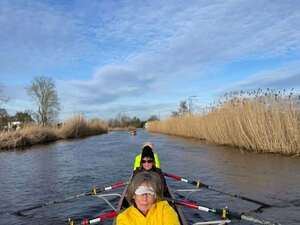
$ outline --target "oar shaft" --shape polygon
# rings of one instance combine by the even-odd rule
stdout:
[[[249,216],[243,214],[245,213],[239,213],[230,211],[226,208],[220,209],[222,208],[211,208],[204,206],[202,206],[193,202],[188,201],[184,200],[169,199],[165,199],[176,204],[181,205],[186,207],[191,208],[210,213],[221,216],[224,219],[234,219],[247,221],[259,224],[268,225],[279,225],[278,223],[274,223],[269,221],[259,219]]]
[[[24,214],[22,213],[29,211],[47,206],[55,204],[63,203],[64,202],[75,199],[80,197],[92,195],[95,195],[102,192],[119,188],[128,184],[128,182],[124,182],[120,181],[121,182],[118,182],[106,187],[98,188],[94,187],[91,191],[78,194],[74,196],[70,196],[65,198],[61,200],[50,201],[48,202],[37,204],[37,205],[22,209],[12,213],[13,214],[20,216],[24,216]]]
[[[93,188],[91,192],[89,192],[93,195],[97,195],[95,194],[105,191],[107,191],[119,188],[124,186],[129,183],[127,182],[118,182],[116,183],[115,183],[109,186],[101,188]]]
[[[183,181],[183,182],[191,184],[198,187],[198,188],[203,187],[209,190],[213,191],[226,195],[236,198],[237,198],[250,202],[258,204],[264,207],[265,208],[271,207],[271,205],[260,201],[243,196],[226,192],[221,191],[214,188],[209,185],[206,184],[199,181],[195,181],[172,174],[166,173],[163,174],[166,176],[172,178],[175,180],[179,181]]]
[[[82,225],[86,225],[97,224],[104,220],[109,219],[116,217],[118,213],[116,212],[118,211],[111,211],[97,216],[93,219],[89,219],[87,218],[83,219],[80,223],[77,224],[80,225],[78,224]],[[76,225],[76,223],[70,219],[69,220],[69,225]]]
[[[243,220],[254,223],[265,225],[280,225],[280,223],[275,223],[268,221],[255,218],[250,216],[244,215],[242,215],[241,218]]]
[[[173,174],[165,173],[164,172],[164,176],[166,176],[175,179],[173,180],[181,181],[187,183],[192,183],[187,179]]]
[[[209,186],[208,185],[203,183],[200,180],[196,181],[190,180],[186,178],[182,177],[172,174],[168,173],[164,173],[164,176],[166,176],[178,181],[180,181],[191,184],[199,188],[202,187],[209,188]]]
[[[247,201],[254,203],[255,203],[264,207],[265,208],[271,207],[272,206],[268,204],[257,200],[253,199],[243,196],[236,194],[234,194],[226,192],[221,191],[213,188],[209,186],[208,189],[222,194],[227,195],[232,197],[241,199]]]

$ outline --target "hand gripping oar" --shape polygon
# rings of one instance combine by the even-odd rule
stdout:
[[[226,192],[221,191],[214,188],[209,185],[203,183],[198,180],[198,181],[189,180],[185,178],[173,174],[165,173],[164,172],[164,176],[169,177],[175,180],[180,181],[191,184],[197,187],[197,188],[201,188],[202,187],[222,194],[236,198],[242,199],[243,200],[261,205],[261,206],[259,209],[272,207],[271,206],[271,205],[260,201],[243,196]]]
[[[202,206],[196,203],[190,201],[184,200],[179,200],[166,198],[166,200],[174,204],[181,205],[186,207],[191,208],[210,213],[221,216],[223,220],[229,219],[233,219],[246,221],[264,225],[280,225],[280,223],[275,223],[268,221],[252,217],[243,213],[232,212],[227,209],[229,208],[211,208],[204,206]]]
[[[128,184],[128,182],[124,182],[120,181],[121,182],[118,182],[109,186],[98,188],[94,186],[90,191],[82,193],[72,196],[67,197],[61,200],[56,200],[38,204],[37,205],[22,209],[12,213],[13,214],[20,216],[25,216],[27,215],[23,214],[24,212],[29,211],[51,205],[56,204],[62,203],[67,201],[79,198],[85,196],[95,195],[102,192],[110,190],[119,188],[124,186]]]
[[[93,219],[89,219],[87,218],[83,219],[80,223],[76,223],[72,220],[69,217],[69,225],[74,225],[78,224],[83,225],[96,224],[106,219],[110,219],[115,217],[117,216],[117,212],[115,211],[110,211],[110,212],[102,214],[97,216]]]

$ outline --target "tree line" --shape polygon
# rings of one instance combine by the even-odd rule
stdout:
[[[0,129],[7,129],[8,123],[18,121],[22,123],[30,123],[35,121],[32,119],[31,112],[29,111],[20,112],[16,112],[15,115],[9,115],[5,108],[0,108]]]
[[[143,128],[146,122],[149,121],[159,120],[158,116],[154,115],[150,116],[147,120],[142,120],[135,116],[133,117],[131,117],[125,114],[121,114],[121,113],[114,118],[108,120],[108,126],[112,128],[125,128],[132,127],[139,128]]]
[[[35,104],[37,110],[31,111],[18,112],[12,116],[8,114],[5,108],[1,108],[1,105],[9,100],[3,92],[3,88],[4,87],[0,86],[0,128],[8,124],[8,122],[17,121],[24,123],[34,121],[43,126],[48,125],[52,123],[56,120],[60,110],[60,104],[54,80],[51,78],[44,76],[34,77],[30,85],[25,88],[27,93],[31,98]],[[108,120],[108,125],[111,127],[118,127],[122,128],[129,127],[137,127],[135,128],[143,127],[147,121],[160,120],[156,115],[149,116],[148,120],[144,121],[135,116],[131,117],[120,113],[113,119]]]
[[[0,125],[4,126],[9,122],[17,121],[25,123],[26,122],[31,122],[35,121],[43,126],[47,125],[55,120],[58,113],[60,109],[59,105],[59,101],[57,93],[55,84],[52,78],[47,77],[43,76],[40,76],[33,79],[33,80],[29,86],[25,88],[27,93],[32,99],[36,105],[36,111],[29,111],[29,110],[22,112],[17,112],[14,116],[8,115],[6,108],[0,108]],[[0,106],[10,100],[3,94],[3,86],[0,86]]]

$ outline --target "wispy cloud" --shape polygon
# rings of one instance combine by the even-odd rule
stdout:
[[[288,88],[292,88],[300,92],[300,61],[296,61],[286,65],[282,67],[270,70],[261,71],[251,76],[250,77],[234,83],[218,91],[221,93],[232,91],[247,90],[261,88],[272,88],[279,89]]]
[[[143,98],[158,101],[168,95],[175,98],[177,89],[189,96],[189,90],[208,82],[211,70],[221,68],[228,63],[252,59],[274,59],[293,55],[296,59],[300,46],[300,4],[290,1],[275,2],[270,0],[257,2],[237,0],[217,1],[191,1],[187,3],[180,1],[123,2],[117,1],[82,1],[52,5],[33,2],[18,4],[7,1],[1,2],[0,25],[1,29],[0,40],[0,49],[10,54],[0,53],[0,66],[5,69],[0,71],[0,75],[12,69],[12,61],[16,63],[19,69],[29,67],[54,68],[57,64],[60,70],[53,69],[51,75],[56,76],[59,92],[66,108],[70,105],[75,105],[83,110],[110,104],[113,112],[114,103],[124,108],[124,103],[136,102],[136,108],[143,110]],[[236,81],[237,86],[260,84],[264,85],[271,84],[281,86],[284,79],[287,86],[298,81],[298,73],[289,69],[280,74],[279,70],[268,77],[265,72],[259,71],[245,80],[241,72]],[[64,70],[72,71],[73,64],[82,65],[89,64],[94,73],[90,74],[83,74],[81,79],[72,79],[71,75],[63,76]],[[187,80],[191,82],[189,87],[181,87]],[[24,58],[29,59],[25,64]]]
[[[0,59],[1,74],[9,73],[12,77],[14,73],[23,71],[25,77],[32,68],[41,71],[46,68],[62,65],[68,62],[76,61],[81,52],[83,53],[87,43],[79,41],[85,38],[79,30],[75,20],[65,12],[58,10],[54,7],[34,1],[20,1],[16,2],[12,1],[1,1],[0,6],[0,39],[1,43],[0,48]]]

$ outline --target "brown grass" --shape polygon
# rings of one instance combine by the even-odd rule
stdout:
[[[58,140],[59,139],[56,134],[56,130],[55,129],[50,127],[32,126],[28,126],[16,131],[1,132],[0,135],[0,149],[5,149],[22,148],[27,146],[31,146],[36,144],[45,143]]]
[[[287,155],[295,155],[300,156],[300,119],[299,102],[296,106],[295,99],[290,96],[274,94],[275,93],[265,93],[254,97],[246,96],[233,97],[220,102],[217,106],[213,107],[208,113],[202,114],[187,114],[184,116],[170,118],[163,121],[155,121],[148,124],[148,131],[158,132],[187,137],[191,137],[201,139],[218,144],[232,146],[256,152],[260,152],[279,153]]]
[[[76,138],[80,138],[89,136],[94,135],[106,133],[108,128],[106,124],[102,121],[98,119],[87,120],[81,116],[77,116],[73,118],[70,118],[72,119],[66,121],[65,123],[59,131],[59,136],[63,139]]]
[[[93,135],[102,134],[107,132],[107,127],[105,123],[99,119],[87,120],[80,116],[75,117],[66,121],[61,128],[53,127],[44,127],[36,125],[26,126],[20,130],[14,131],[4,132],[0,132],[0,149],[6,149],[23,148],[29,146],[51,142],[61,139],[80,138],[89,136]]]
[[[109,127],[108,130],[111,131],[132,131],[137,129],[138,128],[131,126],[127,126],[129,127]]]

